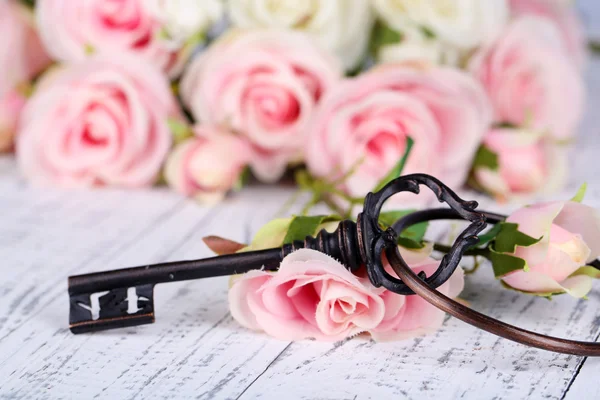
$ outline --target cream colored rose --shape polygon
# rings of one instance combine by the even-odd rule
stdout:
[[[460,62],[461,54],[457,49],[446,45],[437,38],[428,37],[421,29],[407,29],[402,34],[402,39],[397,43],[387,44],[377,49],[376,57],[378,62],[383,63],[423,63],[437,65],[457,66]]]
[[[168,41],[172,42],[175,47],[179,46],[191,37],[197,34],[203,34],[210,29],[213,24],[221,19],[223,15],[223,2],[220,0],[147,0],[146,5],[150,11],[161,24],[163,35]]]
[[[409,27],[416,27],[425,28],[443,41],[461,49],[470,49],[494,38],[501,30],[507,22],[509,14],[509,8],[506,0],[373,0],[374,7],[379,17],[394,30],[403,31]]]
[[[345,68],[351,69],[357,66],[365,55],[373,21],[373,17],[369,0],[333,0],[321,1],[309,0],[305,1],[291,0],[229,0],[228,4],[231,21],[235,26],[246,28],[268,27],[300,30],[312,34],[323,47],[335,53],[342,61]]]

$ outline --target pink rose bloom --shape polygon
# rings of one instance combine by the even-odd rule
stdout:
[[[203,126],[195,126],[194,131],[196,137],[187,140],[176,146],[167,160],[165,168],[165,177],[169,185],[177,191],[187,196],[192,196],[204,202],[215,202],[221,200],[228,191],[235,187],[240,180],[243,171],[250,160],[251,154],[250,148],[244,140],[228,132],[218,128]]]
[[[401,296],[381,288],[374,288],[366,277],[356,277],[340,263],[325,254],[313,250],[301,249],[287,256],[282,262],[278,272],[252,271],[236,278],[229,292],[230,309],[233,317],[242,325],[250,329],[263,331],[276,338],[283,340],[298,340],[310,338],[326,341],[336,341],[364,332],[369,332],[375,340],[394,340],[417,336],[439,328],[443,321],[444,313],[416,296]],[[409,255],[406,259],[416,272],[424,271],[429,274],[434,272],[440,262],[418,255],[418,261],[412,259],[416,256]],[[454,298],[462,289],[463,283],[462,270],[458,270],[449,281],[438,290]]]
[[[16,1],[10,0],[0,1],[0,35],[4,43],[0,48],[0,152],[11,149],[19,115],[25,100],[24,95],[19,92],[19,86],[25,85],[48,65],[50,61],[43,48],[35,30],[32,16],[28,9]]]
[[[549,193],[556,191],[564,185],[567,175],[567,160],[565,148],[545,140],[541,134],[522,130],[506,128],[497,128],[490,131],[484,139],[483,144],[487,149],[497,155],[498,169],[493,170],[483,166],[475,166],[474,173],[477,183],[486,191],[501,199],[517,195],[524,195],[542,192]]]
[[[147,186],[154,182],[171,144],[171,135],[166,119],[178,117],[178,109],[167,80],[158,69],[134,56],[114,54],[108,58],[95,57],[76,63],[68,64],[44,77],[23,111],[17,139],[17,157],[22,172],[30,181],[70,186],[115,185],[132,187]]]
[[[514,16],[529,15],[533,15],[543,17],[552,21],[558,28],[565,42],[568,52],[579,66],[583,65],[587,57],[586,42],[585,33],[580,19],[577,14],[576,9],[572,3],[570,4],[563,0],[510,0],[511,10]]]
[[[390,65],[372,70],[344,82],[326,95],[311,127],[306,145],[305,155],[309,171],[315,176],[333,179],[355,169],[341,188],[352,196],[365,196],[398,162],[405,152],[408,136],[415,141],[403,173],[427,173],[435,176],[453,188],[459,186],[465,182],[474,155],[491,121],[491,109],[487,98],[481,86],[467,74],[454,69],[432,67],[414,68],[404,65]]]
[[[4,94],[4,96],[0,98],[0,152],[11,150],[13,145],[14,136],[17,130],[18,119],[26,101],[26,97],[16,89]]]
[[[36,4],[35,11],[40,34],[46,48],[52,57],[61,61],[80,61],[95,53],[119,54],[124,51],[132,52],[147,59],[159,68],[173,76],[179,72],[186,58],[190,55],[188,51],[177,51],[168,41],[160,39],[161,23],[144,0],[87,0],[83,1],[61,0],[41,0]]]
[[[402,340],[432,333],[440,329],[445,317],[445,313],[432,305],[419,296],[402,296],[388,290],[384,290],[381,295],[385,305],[385,314],[383,320],[376,328],[369,331],[372,337],[378,341]],[[401,249],[403,258],[415,273],[425,272],[427,276],[431,276],[439,266],[440,262],[429,257],[430,252],[415,252]],[[459,266],[447,282],[436,289],[441,293],[451,298],[456,298],[462,291],[464,287],[464,271]],[[398,277],[388,264],[386,268],[391,276]]]
[[[518,224],[518,230],[534,238],[543,238],[540,242],[528,247],[517,246],[514,255],[525,260],[528,266],[528,270],[512,272],[502,278],[504,282],[513,288],[528,292],[545,294],[566,292],[576,297],[584,297],[591,289],[593,278],[584,274],[573,274],[581,267],[600,257],[600,212],[588,206],[571,201],[542,203],[520,209],[512,214],[506,221]]]
[[[584,103],[584,85],[578,69],[571,60],[571,56],[567,52],[563,40],[555,25],[545,18],[537,17],[520,17],[509,25],[506,31],[492,44],[483,48],[474,56],[469,67],[472,72],[484,85],[494,105],[496,121],[545,132],[557,140],[567,140],[574,135],[582,115]]]
[[[195,117],[203,123],[215,125],[224,125],[246,137],[253,146],[254,152],[251,168],[259,178],[266,181],[274,181],[282,175],[288,163],[300,159],[316,106],[322,96],[341,78],[343,71],[335,58],[318,47],[307,34],[291,31],[264,30],[236,32],[225,36],[192,62],[185,72],[181,84],[182,99]]]
[[[298,340],[310,338],[326,341],[340,340],[377,327],[384,317],[385,311],[384,301],[379,294],[380,290],[374,288],[366,278],[359,278],[351,273],[341,264],[325,254],[310,249],[301,249],[285,257],[278,272],[252,271],[238,277],[229,291],[230,310],[233,317],[242,325],[250,329],[263,331],[276,338],[283,340]]]

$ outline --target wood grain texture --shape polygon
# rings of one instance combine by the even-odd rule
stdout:
[[[0,157],[0,273],[0,399],[174,399],[187,398],[212,399],[389,399],[482,399],[600,399],[600,360],[548,353],[508,342],[449,318],[436,334],[403,342],[375,343],[362,336],[338,343],[284,342],[239,327],[230,316],[227,303],[227,277],[159,285],[156,290],[156,324],[77,336],[67,330],[68,312],[66,277],[72,274],[171,260],[205,257],[211,254],[200,239],[210,233],[246,243],[259,226],[268,221],[290,195],[290,189],[253,187],[215,207],[201,207],[166,191],[126,192],[116,190],[64,191],[31,188],[18,178],[13,160]],[[561,296],[552,301],[528,297],[502,289],[489,268],[482,267],[478,273],[468,277],[464,297],[478,310],[511,323],[543,333],[583,340],[597,340],[600,333],[600,291],[597,284],[587,301]],[[589,109],[572,163],[574,173],[567,189],[556,198],[571,197],[581,181],[590,184],[586,203],[600,208],[600,168],[597,161],[600,150],[600,61],[593,60],[588,72]],[[471,193],[464,195],[482,200],[482,207],[501,212],[515,208],[518,204],[499,205]]]

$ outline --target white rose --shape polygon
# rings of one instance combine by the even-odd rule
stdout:
[[[173,43],[174,47],[178,47],[193,35],[206,33],[214,23],[220,20],[223,15],[223,4],[222,0],[146,0],[146,6],[154,16],[161,24],[167,40]]]
[[[490,40],[498,34],[508,21],[509,15],[509,8],[507,0],[373,0],[374,6],[379,16],[392,28],[402,32],[406,27],[415,26],[423,27],[429,30],[442,41],[461,49],[468,49],[476,47],[482,43]]]
[[[369,0],[337,0],[315,1],[281,0],[229,0],[228,4],[231,21],[233,25],[243,28],[269,27],[299,30],[307,32],[314,36],[321,45],[338,56],[346,69],[356,68],[365,55],[372,26],[373,18]]]
[[[460,60],[460,53],[453,48],[445,45],[436,38],[427,37],[420,29],[407,29],[402,35],[401,39],[398,43],[386,44],[377,49],[377,61],[383,63],[392,63],[413,62],[431,64],[457,66]]]

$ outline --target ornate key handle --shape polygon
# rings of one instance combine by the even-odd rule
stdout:
[[[438,180],[428,175],[414,174],[395,179],[378,192],[367,194],[363,211],[355,222],[348,220],[342,221],[335,232],[320,231],[318,235],[277,248],[188,261],[165,263],[69,277],[70,315],[70,328],[73,333],[79,333],[144,324],[154,322],[153,290],[156,283],[160,283],[244,273],[256,269],[276,271],[282,259],[296,249],[309,248],[323,252],[339,260],[352,272],[364,266],[372,283],[402,295],[418,295],[436,307],[472,325],[502,337],[524,344],[552,351],[585,356],[600,356],[600,343],[574,341],[546,336],[518,328],[479,313],[441,294],[435,289],[448,280],[457,267],[465,251],[479,242],[478,234],[490,223],[500,223],[505,217],[498,214],[476,211],[477,202],[461,200],[454,192]],[[398,249],[397,235],[410,226],[422,222],[438,219],[460,219],[472,222],[458,237],[448,253],[443,257],[436,272],[427,278],[424,274],[416,275],[404,261]],[[397,221],[392,228],[383,230],[378,221],[382,206],[392,196],[401,192],[419,193],[421,185],[428,187],[440,201],[448,204],[451,209],[433,209],[412,213]],[[384,254],[399,279],[386,272],[381,261]],[[600,270],[600,261],[592,264]]]
[[[382,206],[390,197],[401,192],[411,192],[417,195],[420,191],[420,185],[424,185],[434,192],[440,202],[448,203],[455,215],[471,223],[458,237],[449,251],[442,259],[438,268],[434,274],[427,278],[422,274],[420,276],[426,284],[434,288],[438,287],[448,280],[458,266],[465,250],[477,244],[480,240],[476,235],[486,227],[486,218],[484,213],[474,211],[478,204],[474,201],[465,201],[459,198],[451,189],[435,178],[424,174],[413,174],[396,179],[392,181],[377,193],[370,193],[365,197],[364,211],[358,216],[358,222],[362,236],[362,248],[364,252],[363,258],[366,262],[369,278],[375,287],[383,286],[389,290],[402,295],[411,295],[415,292],[399,279],[393,277],[386,272],[382,264],[382,255],[391,240],[395,240],[396,233],[395,229],[382,230],[378,222]]]

